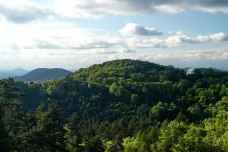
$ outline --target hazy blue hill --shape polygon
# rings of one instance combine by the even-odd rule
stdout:
[[[43,68],[39,68],[37,69],[36,69],[22,76],[20,76],[14,77],[15,80],[28,81],[42,81],[53,80],[61,78],[66,76],[67,75],[73,73],[64,69],[57,68],[51,69]]]
[[[11,76],[16,76],[14,75],[13,75],[10,73],[4,71],[0,71],[0,79],[7,78]]]
[[[21,68],[16,68],[11,71],[14,75],[19,76],[25,75],[25,74],[29,72],[29,71],[26,70]]]
[[[73,72],[75,72],[79,69],[68,69],[66,70]]]
[[[0,79],[5,78],[19,76],[21,76],[27,73],[28,73],[28,71],[20,68],[15,68],[17,69],[9,70],[0,70]]]

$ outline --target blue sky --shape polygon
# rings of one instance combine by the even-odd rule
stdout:
[[[0,69],[10,69],[17,68],[32,69],[40,67],[52,68],[57,67],[69,69],[75,69],[110,60],[126,58],[144,60],[161,64],[172,65],[179,67],[211,67],[228,69],[228,1],[224,0],[130,0],[106,0],[87,0],[83,1],[67,0],[17,0],[0,0]]]
[[[206,34],[210,33],[223,32],[221,31],[228,33],[228,19],[227,14],[223,13],[210,13],[198,11],[188,11],[183,13],[173,14],[165,13],[161,12],[157,12],[153,14],[133,15],[109,15],[102,17],[104,18],[96,19],[92,20],[93,24],[91,24],[91,19],[83,19],[78,22],[77,21],[75,22],[78,26],[82,27],[91,28],[101,28],[115,32],[117,30],[123,27],[127,22],[131,22],[140,24],[149,27],[153,27],[157,29],[159,29],[163,31],[176,31],[183,30],[190,33],[191,35]]]

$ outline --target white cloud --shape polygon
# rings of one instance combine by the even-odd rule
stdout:
[[[61,0],[44,0],[40,1],[36,0],[0,0],[0,14],[10,21],[17,23],[25,23],[37,20],[49,18],[50,16],[54,16],[58,18],[99,18],[105,15],[110,14],[122,15],[137,14],[150,14],[159,11],[170,13],[177,13],[182,12],[188,10],[198,10],[210,12],[221,12],[228,13],[228,0],[165,0],[106,0],[108,1],[100,0],[83,0],[85,1],[69,0],[65,1]]]
[[[38,3],[34,1],[26,0],[14,1],[16,0],[1,0],[0,3],[0,14],[8,20],[15,23],[27,23],[36,20],[47,18],[52,14],[51,10],[43,5],[41,5]]]
[[[3,20],[0,25],[0,54],[6,58],[13,55],[16,56],[29,56],[31,57],[36,56],[43,57],[51,55],[56,57],[57,56],[80,55],[113,54],[135,53],[136,51],[127,45],[125,39],[115,36],[111,34],[107,35],[96,35],[91,33],[89,29],[84,29],[75,27],[74,23],[68,22],[51,21],[23,24],[17,25],[7,21],[8,20]]]
[[[95,54],[93,55],[100,54],[119,54],[132,53],[136,53],[136,51],[126,47],[120,46],[117,47],[119,48],[114,47],[116,48],[104,49],[93,49],[86,51],[76,51],[72,52],[72,54],[79,55],[91,55]]]
[[[137,24],[131,23],[127,23],[119,32],[124,36],[153,36],[160,35],[164,34],[162,32],[158,32],[156,29],[152,28],[144,27]]]
[[[212,49],[208,50],[198,50],[186,51],[175,53],[160,53],[152,57],[155,59],[160,60],[168,59],[189,60],[208,60],[206,59],[213,60],[227,60],[228,58],[228,49]]]
[[[228,13],[228,1],[224,0],[120,0],[106,0],[108,1],[100,0],[75,1],[69,1],[66,3],[61,0],[55,0],[54,7],[57,12],[63,15],[71,17],[102,17],[103,15],[110,14],[147,14],[159,11],[170,13],[177,13],[182,12],[186,10],[198,10],[210,12],[221,12]]]
[[[13,68],[17,67],[30,68],[46,67],[51,68],[55,67],[70,68],[75,68],[86,67],[96,63],[100,63],[105,61],[117,59],[136,59],[148,61],[166,65],[172,65],[180,67],[192,66],[195,67],[208,67],[227,68],[228,52],[228,48],[220,49],[198,50],[189,51],[173,52],[174,51],[160,53],[156,52],[140,52],[133,54],[129,53],[125,53],[128,50],[123,47],[124,53],[122,53],[122,47],[119,48],[111,49],[91,49],[86,51],[82,50],[74,51],[76,50],[55,50],[35,49],[32,51],[28,49],[21,50],[17,50],[17,52],[12,51],[8,51],[2,52],[0,49],[0,68]]]
[[[39,39],[35,39],[34,42],[31,47],[33,48],[44,49],[49,49],[53,50],[58,49],[80,50],[99,49],[110,49],[114,48],[118,45],[124,46],[125,44],[126,46],[124,39],[118,38],[120,37],[108,36],[102,36],[96,35],[89,33],[80,34],[77,30],[74,33],[74,29],[72,29],[62,35],[61,33],[57,33],[54,35],[49,35],[43,38]]]
[[[160,11],[170,13],[178,13],[186,11],[185,10],[185,8],[183,8],[177,5],[168,5],[164,4],[162,5],[154,6],[154,8],[158,11]]]
[[[184,35],[183,32],[179,31],[177,31],[176,34],[178,36]]]
[[[43,65],[45,66],[49,64],[61,67],[61,61],[66,66],[75,65],[75,61],[81,62],[95,63],[110,57],[126,57],[164,60],[161,58],[170,59],[179,59],[194,58],[199,59],[204,58],[210,60],[227,60],[227,50],[215,50],[205,53],[205,51],[192,52],[187,52],[179,54],[158,54],[151,57],[151,55],[143,55],[139,56],[136,52],[137,49],[144,48],[166,48],[181,47],[190,44],[196,44],[217,42],[228,41],[228,36],[224,32],[207,35],[201,35],[194,37],[189,36],[180,31],[176,32],[169,32],[169,37],[165,38],[149,38],[149,36],[158,36],[163,34],[153,28],[143,26],[132,23],[128,23],[119,31],[122,35],[127,37],[116,36],[114,32],[106,31],[107,35],[96,34],[90,29],[77,28],[73,19],[84,18],[99,18],[108,14],[124,15],[139,14],[149,14],[158,11],[172,13],[176,13],[191,10],[199,10],[211,12],[221,12],[228,13],[228,1],[224,0],[150,0],[90,0],[78,1],[69,0],[65,1],[61,0],[0,0],[0,67],[15,64],[19,66],[26,63],[31,63],[31,65]],[[135,36],[146,36],[140,37],[135,38]]]
[[[213,42],[228,41],[228,36],[224,33],[218,33],[207,35],[200,35],[196,37],[192,37],[185,35],[179,31],[165,39],[159,38],[141,38],[123,37],[113,36],[112,34],[106,35],[99,35],[93,34],[87,29],[77,28],[74,23],[68,22],[63,22],[52,20],[44,22],[39,22],[35,23],[33,22],[26,24],[21,24],[17,25],[9,22],[6,20],[2,20],[0,26],[0,53],[3,49],[5,51],[10,50],[21,50],[25,49],[33,51],[37,49],[42,50],[47,50],[51,51],[62,50],[62,51],[67,50],[82,51],[81,55],[82,54],[103,54],[126,53],[133,53],[139,48],[167,48],[180,47],[184,46],[188,44],[197,44],[210,42],[211,43]],[[128,31],[128,34],[131,33],[135,35],[138,34],[147,34],[152,31],[153,32],[149,34],[156,33],[149,28],[143,28],[143,30],[138,30],[136,27],[137,31],[132,30]]]
[[[206,36],[199,35],[196,39],[196,42],[207,42],[222,41],[228,41],[228,35],[224,33],[220,32],[221,33],[217,33]]]
[[[196,50],[188,51],[164,53],[144,53],[132,55],[131,54],[127,54],[120,56],[116,55],[112,55],[108,56],[108,60],[125,59],[130,59],[148,61],[165,65],[171,65],[179,67],[207,67],[205,68],[211,67],[225,69],[227,69],[228,52],[228,48],[220,49],[218,49],[214,48],[216,49],[202,50]]]
[[[6,20],[2,20],[0,26],[0,50],[15,50],[28,49],[32,50],[36,49],[51,50],[85,50],[96,49],[106,50],[107,53],[116,52],[116,46],[123,46],[122,50],[118,48],[119,52],[130,53],[134,52],[138,48],[165,48],[180,47],[184,46],[188,44],[196,44],[212,42],[228,41],[228,36],[224,33],[218,33],[207,35],[200,35],[196,37],[191,37],[183,34],[183,32],[179,31],[165,39],[161,38],[148,38],[149,35],[157,35],[162,34],[154,29],[144,27],[131,23],[126,25],[121,31],[123,35],[144,35],[148,37],[133,38],[113,36],[112,34],[106,35],[100,35],[92,34],[89,29],[84,29],[76,27],[73,22],[68,22],[51,20],[47,20],[44,22],[32,22],[25,24],[14,24]]]
[[[166,48],[181,47],[186,45],[187,44],[196,44],[212,42],[217,42],[228,41],[228,35],[224,33],[218,33],[207,35],[200,35],[196,37],[192,37],[185,35],[181,35],[184,33],[180,32],[176,32],[176,35],[172,36],[170,36],[166,39],[153,38],[151,39],[144,39],[138,40],[140,39],[135,39],[135,47],[138,48]]]
[[[123,40],[118,37],[110,36],[100,36],[91,34],[89,29],[84,29],[75,27],[73,23],[68,22],[50,21],[34,23],[16,25],[6,21],[2,21],[0,25],[0,48],[12,48],[12,47],[20,49],[49,49],[53,50],[60,49],[72,49],[76,50],[81,49],[106,48],[111,48],[116,45],[122,45],[124,44]]]

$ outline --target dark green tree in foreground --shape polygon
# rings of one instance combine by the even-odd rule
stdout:
[[[9,151],[9,144],[8,137],[8,133],[5,128],[5,125],[3,119],[3,107],[2,103],[5,101],[1,101],[4,99],[0,99],[0,151]]]
[[[72,152],[81,152],[83,151],[82,136],[80,130],[80,124],[79,115],[78,117],[77,113],[74,113],[69,117],[68,122],[69,123],[65,124],[64,128],[66,131],[65,135],[65,139],[66,149]]]
[[[60,110],[57,106],[56,104],[52,103],[48,105],[48,109],[46,110],[44,110],[46,105],[42,104],[38,107],[36,112],[37,126],[37,133],[40,140],[37,146],[41,148],[41,151],[54,151],[59,152],[64,150],[64,141],[63,137],[64,133],[61,123],[61,114]]]

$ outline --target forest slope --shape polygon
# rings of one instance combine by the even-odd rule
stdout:
[[[5,100],[20,99],[24,112],[33,111],[27,114],[24,114],[16,108],[5,106],[0,109],[6,109],[4,116],[10,116],[2,119],[7,131],[17,130],[12,126],[18,126],[22,129],[13,133],[12,142],[16,145],[20,145],[21,141],[25,146],[15,146],[19,149],[31,151],[30,147],[34,146],[41,151],[81,151],[97,151],[101,152],[105,151],[112,152],[120,151],[129,152],[138,152],[153,151],[151,152],[175,151],[179,152],[186,151],[190,152],[207,151],[228,151],[228,135],[228,73],[210,68],[202,69],[195,69],[193,74],[187,76],[183,70],[169,66],[163,66],[148,62],[127,59],[125,60],[117,60],[95,65],[88,68],[80,69],[76,72],[60,79],[47,82],[43,84],[35,83],[24,83],[18,80],[14,86],[12,80],[1,80],[0,96]],[[25,96],[16,97],[21,93],[9,93],[15,85]],[[9,120],[18,120],[13,123]],[[19,103],[13,106],[19,107]],[[43,138],[42,142],[38,140]]]

